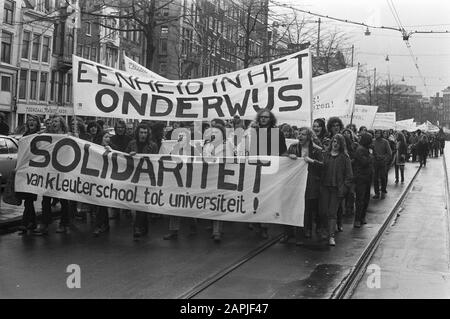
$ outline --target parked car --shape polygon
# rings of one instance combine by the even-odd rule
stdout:
[[[15,169],[17,160],[18,144],[17,140],[9,136],[0,135],[0,172],[1,176],[0,179],[0,183],[2,184],[6,183],[7,179],[12,171]]]

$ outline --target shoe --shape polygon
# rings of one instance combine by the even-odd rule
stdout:
[[[93,232],[94,237],[98,237],[101,232],[101,231],[100,227],[97,227]]]
[[[59,225],[56,231],[56,233],[67,233],[68,231],[68,227],[66,226]]]
[[[339,232],[343,232],[343,226],[342,225],[338,225],[337,227],[337,231]]]
[[[336,245],[334,237],[330,237],[329,240],[329,246],[335,246]]]
[[[48,235],[48,226],[40,226],[38,229],[34,230],[33,230],[32,234],[37,236],[41,236]]]
[[[380,199],[380,194],[375,194],[376,195],[371,198],[375,199]]]
[[[382,193],[381,195],[381,199],[385,199],[386,196],[385,193]]]
[[[354,228],[360,228],[361,226],[361,222],[359,221],[355,221],[354,224]]]
[[[18,235],[26,235],[28,231],[26,227],[24,226],[20,226],[18,229]]]
[[[173,231],[167,234],[163,237],[164,240],[168,240],[177,239],[178,235],[178,232],[177,231]]]
[[[213,240],[216,242],[220,242],[221,240],[221,235],[219,234],[214,234],[213,236]]]

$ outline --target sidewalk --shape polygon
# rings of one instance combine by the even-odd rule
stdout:
[[[352,298],[359,299],[374,298],[378,299],[393,298],[433,298],[446,299],[450,298],[450,261],[449,238],[449,224],[445,183],[443,160],[442,156],[437,159],[433,157],[427,161],[427,166],[421,170],[412,188],[403,204],[403,208],[394,224],[387,231],[370,263],[380,267],[381,277],[379,288],[369,288],[367,284],[368,274],[363,277]],[[447,144],[446,154],[447,170],[450,175],[450,150]]]

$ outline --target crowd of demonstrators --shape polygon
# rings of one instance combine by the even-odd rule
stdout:
[[[46,120],[46,133],[71,135],[103,147],[107,150],[127,153],[131,156],[159,153],[165,139],[175,140],[167,154],[179,156],[201,156],[206,162],[219,162],[228,157],[241,156],[287,156],[293,160],[304,160],[308,165],[307,181],[305,193],[304,228],[286,227],[286,235],[281,242],[287,242],[294,236],[298,244],[313,237],[314,229],[318,239],[332,246],[336,245],[336,233],[343,230],[342,215],[354,215],[354,227],[359,228],[366,224],[366,212],[371,199],[371,188],[373,184],[374,194],[373,199],[384,199],[387,193],[387,174],[392,165],[395,169],[395,184],[404,183],[405,163],[419,161],[421,168],[426,166],[427,157],[437,157],[443,154],[445,136],[442,129],[437,133],[414,132],[387,130],[369,130],[363,126],[358,128],[353,123],[344,127],[341,118],[315,119],[311,127],[298,127],[287,124],[277,125],[277,119],[270,110],[261,109],[253,121],[243,120],[236,116],[230,120],[216,119],[197,126],[189,122],[173,122],[166,126],[165,122],[143,121],[136,126],[121,119],[115,121],[113,134],[106,130],[102,121],[85,121],[80,118],[73,119],[69,128],[62,117],[54,116]],[[61,219],[56,233],[67,233],[71,218],[82,205],[87,205],[95,217],[93,235],[97,236],[109,230],[109,219],[127,210],[82,203],[77,203],[63,199],[54,199],[43,195],[41,224],[37,227],[34,203],[37,199],[36,194],[18,193],[19,197],[25,201],[21,234],[47,235],[52,219],[51,208],[57,200],[61,205]],[[148,232],[148,218],[151,213],[136,211],[133,227],[133,237],[136,241]],[[169,231],[162,239],[173,240],[178,238],[182,217],[169,216]],[[39,116],[27,115],[25,136],[40,133],[41,125]],[[221,242],[226,222],[214,220],[211,224],[212,238],[217,242]],[[267,224],[250,225],[252,230],[255,225],[262,239],[269,237]],[[198,222],[196,218],[187,218],[191,235],[196,234]],[[296,140],[288,148],[286,139]],[[202,141],[192,141],[201,135]]]

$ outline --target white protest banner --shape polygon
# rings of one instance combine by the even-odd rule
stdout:
[[[398,121],[396,121],[396,130],[407,130],[407,131],[416,127],[415,123],[413,118],[404,120]]]
[[[350,113],[354,105],[357,74],[358,68],[356,67],[344,69],[318,76],[313,78],[313,119],[322,118],[328,118],[334,116],[342,117]]]
[[[380,129],[384,130],[389,129],[395,129],[396,127],[396,113],[394,112],[387,112],[383,113],[376,113],[375,119],[372,128],[375,129]]]
[[[312,78],[313,104],[313,119],[322,117],[326,119],[333,116],[337,116],[341,117],[349,112],[353,109],[357,76],[357,67],[353,67],[328,73]],[[150,78],[162,80],[164,78],[130,59],[124,55],[126,63],[125,70],[134,75],[141,76],[146,75]],[[295,119],[289,119],[286,123],[296,123]],[[373,119],[367,127],[372,125]],[[369,119],[366,123],[370,121]]]
[[[282,58],[246,69],[234,72],[202,79],[172,81],[168,80],[163,81],[142,77],[138,77],[73,55],[74,111],[76,115],[121,118],[147,119],[169,121],[188,121],[219,118],[229,119],[238,114],[243,119],[254,119],[258,110],[266,108],[271,109],[280,122],[291,122],[296,121],[297,125],[311,125],[311,62],[309,49]]]
[[[137,77],[144,77],[152,79],[161,80],[163,81],[168,80],[167,79],[148,69],[131,59],[127,57],[125,53],[124,54],[124,61],[125,71],[130,74]]]
[[[364,105],[355,105],[353,116],[353,120],[351,114],[352,113],[340,117],[345,126],[351,123],[356,125],[357,128],[364,126],[369,129],[372,127],[378,108],[378,106]]]
[[[16,191],[67,199],[96,205],[178,216],[228,221],[263,223],[273,223],[299,226],[303,226],[304,198],[307,176],[307,164],[302,160],[293,160],[287,157],[233,158],[225,160],[164,155],[145,155],[141,154],[133,156],[124,153],[107,150],[103,147],[68,135],[37,134],[23,137],[19,142],[15,187]],[[278,169],[273,169],[273,162],[277,162]]]

